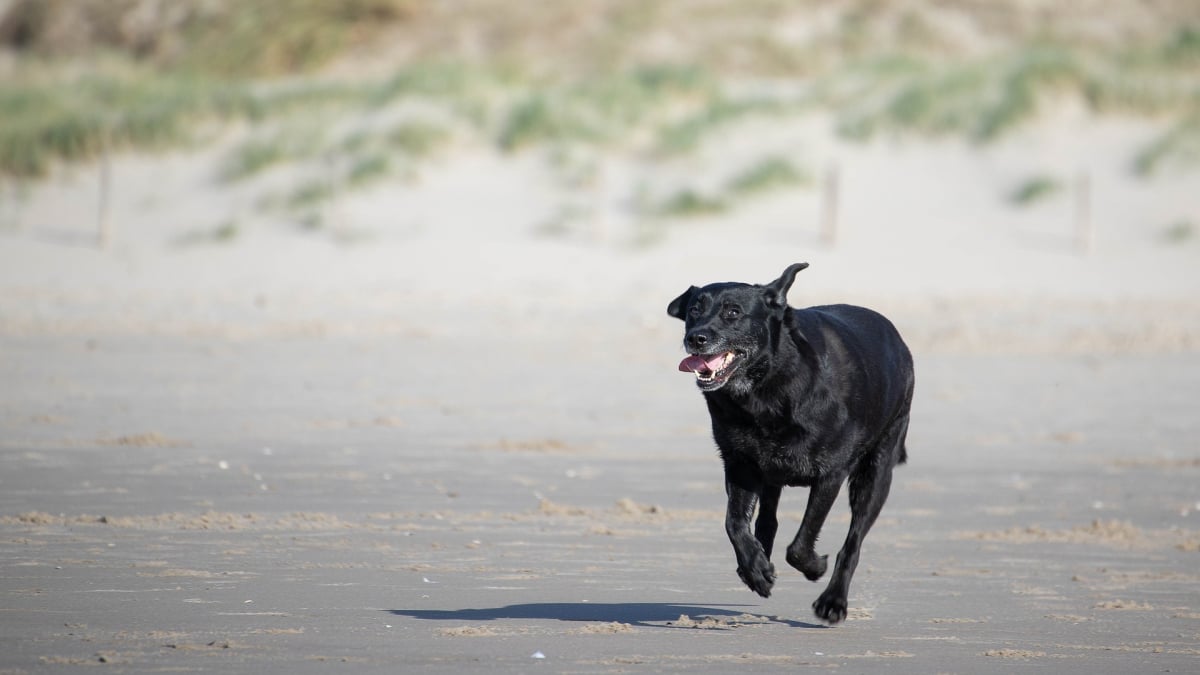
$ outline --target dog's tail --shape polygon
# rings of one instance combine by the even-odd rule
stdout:
[[[907,445],[907,438],[908,426],[914,390],[915,378],[911,370],[911,354],[910,357],[910,369],[907,389],[902,409],[902,413],[903,423],[899,430],[897,461],[897,465],[905,464],[908,460]]]
[[[892,420],[892,427],[889,431],[889,436],[888,440],[893,443],[896,466],[904,464],[908,461],[908,416],[907,411],[901,417]]]

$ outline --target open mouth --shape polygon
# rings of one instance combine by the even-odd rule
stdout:
[[[679,367],[680,372],[692,372],[696,375],[698,387],[705,390],[715,390],[726,382],[735,369],[739,354],[733,351],[727,351],[709,355],[690,354],[680,362]]]

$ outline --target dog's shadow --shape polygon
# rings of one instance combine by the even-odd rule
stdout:
[[[616,622],[643,627],[666,628],[691,628],[695,626],[678,620],[685,615],[693,621],[698,621],[711,617],[717,619],[739,617],[749,613],[742,609],[729,609],[748,607],[743,605],[727,605],[707,606],[666,603],[582,603],[526,603],[493,608],[447,610],[433,609],[400,609],[384,610],[391,614],[425,620],[444,621],[489,621],[507,619],[533,619],[578,622]],[[755,623],[777,623],[797,628],[823,628],[827,626],[788,619],[751,614]],[[727,629],[739,622],[731,622],[717,627]]]

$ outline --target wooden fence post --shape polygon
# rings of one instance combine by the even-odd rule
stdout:
[[[110,198],[112,179],[111,156],[107,128],[101,138],[101,145],[99,167],[97,214],[97,222],[98,244],[100,249],[107,249],[112,241],[110,210]]]
[[[837,241],[839,205],[839,167],[835,161],[827,167],[823,176],[821,206],[821,237],[828,246],[833,247]]]
[[[1074,189],[1075,195],[1074,205],[1075,215],[1074,223],[1076,248],[1083,255],[1090,254],[1094,245],[1094,229],[1091,214],[1091,185],[1090,176],[1087,171],[1080,171],[1076,177]]]

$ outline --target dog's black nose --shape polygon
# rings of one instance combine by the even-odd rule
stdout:
[[[706,331],[695,330],[687,334],[686,339],[687,346],[691,349],[696,350],[702,349],[709,342],[709,337]]]

